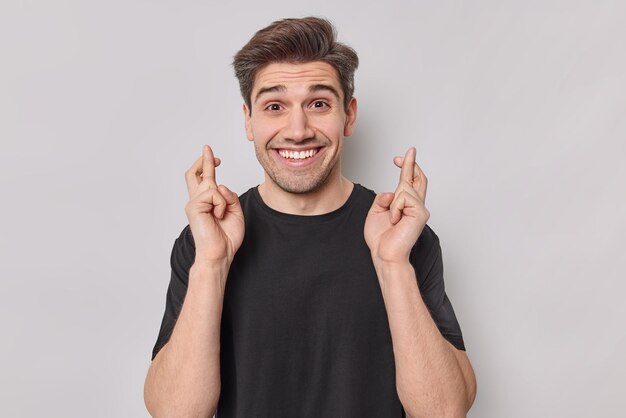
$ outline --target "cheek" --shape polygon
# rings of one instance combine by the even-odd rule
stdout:
[[[275,136],[276,132],[275,128],[272,124],[260,122],[261,123],[251,123],[251,132],[253,136],[255,143],[260,144],[264,144],[268,142],[271,138]]]
[[[321,132],[326,133],[330,136],[335,137],[339,134],[343,132],[345,118],[338,114],[333,113],[331,114],[322,114],[318,115],[314,114],[310,116],[309,121],[310,125]]]
[[[331,140],[336,140],[343,136],[344,127],[341,121],[333,120],[328,120],[324,121],[320,121],[317,125],[317,129],[323,133],[327,137]]]

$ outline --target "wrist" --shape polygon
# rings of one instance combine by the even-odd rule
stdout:
[[[374,266],[378,269],[379,267],[388,269],[391,268],[405,268],[411,265],[409,258],[409,253],[399,255],[381,254],[378,252],[373,252],[372,250],[371,255]]]
[[[221,289],[224,290],[230,266],[230,262],[226,259],[210,260],[200,259],[196,259],[189,272],[189,282],[190,286],[194,282],[209,283],[211,282],[219,284]]]
[[[226,257],[217,259],[208,259],[196,257],[192,266],[190,268],[197,271],[201,271],[209,273],[227,273],[230,267],[232,260]]]
[[[413,267],[408,258],[404,259],[395,260],[376,258],[372,257],[373,263],[376,270],[380,277],[381,274],[394,273],[398,273],[406,271],[413,270]]]
[[[409,289],[417,288],[417,283],[415,269],[408,259],[396,262],[384,261],[375,262],[374,265],[383,296],[383,299],[386,301],[389,295],[406,293]]]

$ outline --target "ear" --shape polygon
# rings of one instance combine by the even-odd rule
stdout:
[[[246,135],[249,141],[253,141],[254,139],[253,133],[251,127],[251,120],[250,111],[248,107],[244,101],[243,108],[243,110],[245,123],[245,127]]]
[[[357,113],[357,101],[354,96],[350,101],[346,110],[346,117],[344,129],[344,136],[348,137],[352,134],[355,125]]]

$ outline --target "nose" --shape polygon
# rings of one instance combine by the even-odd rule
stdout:
[[[314,137],[314,131],[310,125],[307,115],[304,109],[299,108],[295,108],[288,115],[287,125],[285,126],[283,134],[285,139],[294,141],[295,142],[300,142]]]

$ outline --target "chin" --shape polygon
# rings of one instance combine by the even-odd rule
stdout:
[[[319,181],[311,182],[296,182],[278,181],[274,180],[274,183],[281,189],[286,192],[294,194],[305,194],[314,192],[320,189],[324,186],[326,179],[320,179]]]
[[[323,188],[329,180],[332,170],[327,171],[329,172],[320,173],[316,176],[312,177],[307,176],[303,178],[292,177],[286,178],[270,174],[270,177],[277,187],[288,193],[297,194],[305,194],[315,192]]]

